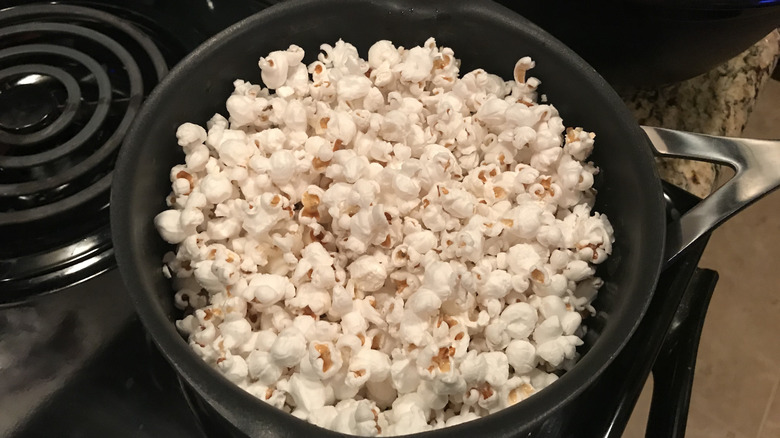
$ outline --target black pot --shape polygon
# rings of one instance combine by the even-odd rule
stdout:
[[[595,68],[613,85],[636,85],[649,86],[681,81],[706,72],[740,53],[758,41],[780,25],[780,0],[599,0],[589,1],[567,0],[497,0],[540,26],[574,50]]]
[[[258,57],[294,43],[306,49],[306,62],[314,60],[320,44],[341,38],[354,44],[365,55],[369,45],[382,38],[406,46],[418,45],[433,34],[439,43],[453,48],[457,56],[463,60],[462,72],[479,67],[509,78],[516,59],[529,54],[538,63],[532,74],[542,80],[541,90],[558,108],[568,126],[581,126],[598,134],[593,160],[602,170],[597,179],[597,210],[608,215],[615,230],[616,242],[612,257],[599,268],[605,283],[594,306],[600,311],[590,320],[581,361],[555,383],[524,402],[484,418],[448,429],[429,432],[425,436],[444,437],[456,432],[473,436],[504,437],[562,425],[561,409],[591,384],[616,356],[639,323],[652,296],[660,271],[669,257],[663,253],[666,237],[665,213],[660,180],[654,166],[651,143],[609,85],[577,55],[547,33],[516,14],[492,2],[413,1],[303,0],[276,5],[235,25],[212,38],[179,64],[152,93],[128,134],[117,162],[111,197],[111,219],[117,261],[137,311],[162,353],[211,412],[222,418],[232,431],[251,436],[338,436],[267,405],[237,387],[196,356],[172,324],[179,315],[173,304],[173,290],[161,272],[162,255],[171,248],[159,238],[152,219],[166,207],[164,201],[169,191],[168,169],[184,159],[174,135],[181,122],[205,123],[216,111],[223,112],[235,78],[259,82]],[[667,251],[673,256],[697,235],[677,228]],[[673,133],[656,131],[674,152]],[[743,205],[759,196],[754,193]]]

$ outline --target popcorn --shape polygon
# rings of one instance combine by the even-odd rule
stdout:
[[[244,359],[239,355],[233,355],[226,352],[226,356],[217,360],[217,368],[231,381],[237,384],[241,384],[246,378],[248,374],[248,368]]]
[[[232,350],[240,346],[248,340],[252,332],[249,322],[240,315],[240,317],[229,321],[225,321],[218,326],[219,331],[222,333],[223,339],[223,347],[229,350]]]
[[[248,373],[251,378],[266,386],[275,384],[281,376],[283,371],[282,367],[277,365],[272,359],[270,354],[266,351],[254,350],[247,357],[246,362],[248,369]]]
[[[435,292],[425,288],[420,288],[410,296],[406,303],[405,307],[415,314],[421,317],[426,317],[431,316],[437,313],[442,304],[442,300]]]
[[[511,304],[505,308],[501,314],[500,319],[504,321],[507,325],[506,329],[508,334],[515,339],[523,339],[528,337],[537,327],[538,318],[536,309],[525,302]]]
[[[208,292],[214,294],[225,290],[225,284],[215,274],[213,268],[214,262],[211,260],[203,260],[205,261],[198,262],[194,271],[194,276],[200,285]]]
[[[382,288],[387,277],[387,272],[383,263],[377,257],[365,255],[359,258],[349,265],[347,269],[351,276],[356,288],[363,291],[370,292],[376,291]]]
[[[176,136],[178,141],[179,146],[186,149],[201,144],[206,141],[207,135],[206,130],[200,126],[192,123],[184,123],[177,128]]]
[[[577,312],[568,312],[561,317],[561,325],[564,335],[574,335],[577,330],[580,326],[582,322],[582,316]]]
[[[583,320],[603,282],[595,277],[596,267],[612,252],[613,230],[606,216],[593,211],[595,165],[585,161],[593,149],[595,135],[580,128],[567,128],[554,106],[536,103],[539,80],[528,75],[535,63],[528,56],[516,61],[512,82],[478,69],[459,76],[460,63],[450,48],[438,47],[432,37],[421,46],[406,49],[381,40],[370,47],[365,61],[350,43],[323,44],[316,62],[303,65],[304,51],[295,44],[259,59],[262,86],[237,79],[226,104],[228,118],[216,113],[203,127],[185,122],[175,134],[186,158],[170,170],[171,196],[154,222],[162,238],[178,248],[165,255],[163,273],[173,280],[176,306],[190,313],[175,324],[196,354],[250,394],[299,418],[338,432],[369,436],[412,433],[459,424],[518,403],[551,384],[577,361]]]
[[[376,350],[362,348],[351,360],[348,369],[356,379],[360,379],[365,378],[366,381],[379,382],[386,380],[389,376],[390,370],[390,361],[388,355]]]
[[[422,47],[415,47],[402,54],[403,59],[401,63],[397,64],[396,69],[400,72],[401,80],[414,83],[422,82],[429,76],[433,66],[433,60],[430,55],[429,51]]]
[[[281,331],[271,347],[269,353],[273,362],[279,366],[286,367],[297,365],[306,353],[306,341],[303,335],[296,329],[291,327]]]
[[[432,428],[428,423],[426,417],[426,413],[423,407],[424,402],[418,394],[412,393],[400,397],[392,404],[391,414],[392,422],[388,431],[388,435],[404,435],[429,430]]]
[[[540,358],[546,361],[553,366],[557,366],[561,364],[564,359],[570,359],[574,357],[575,353],[575,347],[582,344],[582,342],[577,336],[561,336],[553,340],[547,341],[537,346],[537,353]]]
[[[188,236],[181,224],[181,211],[177,210],[166,210],[156,216],[155,215],[154,223],[162,237],[167,243],[176,244],[181,242]]]
[[[505,297],[512,287],[512,276],[506,270],[498,269],[489,273],[485,282],[478,289],[480,298],[501,298]]]
[[[233,187],[228,177],[224,173],[220,172],[218,173],[214,173],[204,176],[200,182],[200,190],[203,194],[208,202],[212,204],[217,204],[226,200],[230,197],[233,191]]]
[[[370,68],[377,69],[383,65],[392,66],[396,65],[400,61],[401,55],[393,43],[387,40],[380,40],[372,45],[369,49],[368,54],[368,61]]]
[[[320,381],[309,379],[298,374],[293,374],[289,380],[289,385],[286,391],[294,401],[296,408],[293,413],[305,418],[313,411],[333,402],[333,390],[326,386]]]
[[[285,276],[270,274],[261,274],[253,277],[248,285],[248,289],[254,297],[255,300],[261,304],[268,306],[274,304],[287,297],[291,297],[295,292],[294,286],[290,282]]]
[[[457,282],[457,278],[451,265],[441,261],[435,261],[426,265],[422,288],[435,293],[437,297],[443,301],[449,298]],[[423,289],[421,288],[418,292]]]
[[[484,357],[487,368],[487,372],[485,376],[485,381],[493,387],[500,387],[505,383],[508,378],[508,360],[505,353],[498,351],[482,353]]]
[[[363,75],[349,75],[341,78],[337,83],[336,87],[338,98],[346,101],[350,101],[362,98],[366,96],[370,90],[373,84],[372,84],[371,80]]]
[[[529,342],[524,340],[514,339],[506,346],[506,355],[509,365],[511,365],[517,374],[522,375],[529,373],[535,368],[537,362],[536,359],[536,348]]]
[[[276,89],[282,86],[286,82],[289,65],[288,62],[288,58],[284,52],[280,51],[271,52],[267,57],[260,58],[258,64],[261,70],[261,77],[266,86],[270,89]]]

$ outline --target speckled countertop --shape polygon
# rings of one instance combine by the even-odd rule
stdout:
[[[770,76],[780,56],[780,32],[775,30],[755,45],[722,65],[706,73],[686,81],[657,88],[633,89],[621,89],[617,91],[641,124],[708,134],[738,137],[744,128],[759,92]],[[683,160],[658,159],[659,172],[662,178],[700,197],[705,197],[711,192],[718,177],[718,166],[707,163]]]

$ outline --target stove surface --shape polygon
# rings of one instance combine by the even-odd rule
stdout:
[[[138,437],[201,436],[197,420],[191,412],[179,388],[174,372],[164,361],[146,335],[135,314],[115,269],[82,284],[0,309],[0,409],[0,436],[35,437],[101,437]]]

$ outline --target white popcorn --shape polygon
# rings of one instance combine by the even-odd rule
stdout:
[[[277,184],[289,181],[295,172],[296,160],[294,156],[290,151],[284,150],[276,150],[270,157],[270,170],[269,174],[273,182]]]
[[[224,348],[231,350],[245,343],[249,338],[251,334],[251,327],[249,322],[241,316],[239,318],[221,323],[218,327],[223,337],[223,344]]]
[[[239,355],[234,355],[226,352],[226,356],[217,361],[217,367],[228,379],[237,384],[241,384],[246,380],[248,373],[248,368],[245,359]]]
[[[349,144],[353,139],[357,130],[356,124],[350,115],[346,112],[337,110],[330,113],[329,119],[326,123],[326,137],[332,141],[341,140],[342,144]]]
[[[412,360],[406,358],[394,360],[391,365],[391,375],[394,388],[401,394],[410,393],[416,390],[420,382],[420,377],[415,368],[414,363]]]
[[[446,420],[445,426],[448,427],[453,426],[467,422],[476,419],[480,417],[477,413],[469,411],[463,411],[459,414],[453,416]]]
[[[543,371],[539,369],[534,369],[529,375],[531,381],[531,385],[537,390],[540,390],[548,386],[557,380],[559,378],[556,374]]]
[[[226,108],[230,116],[230,123],[234,127],[251,125],[256,119],[254,102],[256,101],[249,96],[234,94],[229,97],[226,103]]]
[[[476,113],[475,118],[482,122],[490,128],[497,128],[505,122],[505,114],[509,105],[509,103],[502,99],[495,97],[484,102]]]
[[[583,344],[582,342],[577,336],[561,336],[553,340],[548,341],[538,345],[537,349],[537,353],[540,358],[546,361],[553,366],[557,366],[561,364],[564,359],[572,359],[576,353],[575,347]]]
[[[409,82],[415,83],[423,81],[429,76],[433,66],[433,61],[427,49],[420,47],[415,47],[405,52],[403,60],[397,65],[402,80]]]
[[[442,302],[441,298],[434,292],[426,288],[420,288],[409,297],[405,307],[415,314],[424,317],[431,316],[439,311]]]
[[[537,344],[542,344],[548,341],[553,340],[561,336],[563,332],[562,329],[559,318],[556,315],[546,319],[534,329],[533,337]]]
[[[377,410],[372,403],[366,400],[354,401],[356,400],[342,400],[336,406],[337,411],[339,412],[333,423],[332,429],[338,432],[362,436],[375,436],[380,430],[376,421],[378,416]]]
[[[506,348],[512,338],[506,330],[507,325],[505,321],[499,319],[492,322],[485,327],[484,336],[488,346],[492,350],[502,350]],[[495,301],[493,303],[497,304],[500,309],[500,303]]]
[[[308,414],[315,410],[323,407],[327,403],[333,403],[333,391],[320,381],[309,379],[298,374],[294,374],[290,377],[288,393],[292,398],[296,406],[296,410],[301,411],[304,416],[308,416]]]
[[[528,244],[518,244],[511,247],[508,252],[508,266],[511,273],[518,275],[529,275],[531,271],[541,262],[541,258],[534,248]]]
[[[529,341],[515,339],[511,341],[506,348],[506,355],[509,363],[514,369],[517,374],[523,375],[528,373],[535,368],[537,362],[536,359],[536,349]]]
[[[366,381],[379,382],[386,380],[389,376],[390,370],[390,358],[385,354],[376,350],[363,348],[351,359],[348,370],[358,379],[365,377]]]
[[[255,350],[250,353],[246,360],[249,375],[258,382],[264,385],[272,385],[276,383],[284,370],[273,361],[270,354],[265,351]]]
[[[485,362],[487,367],[487,372],[485,376],[485,381],[494,387],[499,387],[503,385],[508,378],[508,360],[505,353],[498,351],[484,353],[482,354],[485,358]]]
[[[542,317],[546,319],[555,316],[560,320],[566,315],[567,311],[565,304],[562,299],[556,296],[546,296],[541,299],[541,303],[539,307],[539,311]]]
[[[377,407],[383,409],[389,408],[398,396],[398,392],[393,385],[393,382],[389,379],[385,379],[387,380],[374,382],[375,381],[367,381],[366,386],[367,394],[369,399],[376,403]]]
[[[302,309],[306,309],[315,315],[320,315],[326,313],[330,309],[331,301],[328,292],[315,286],[313,283],[304,283],[297,287],[296,296],[285,301],[285,305],[289,308]]]
[[[511,304],[505,308],[501,314],[500,319],[506,323],[506,331],[513,339],[523,339],[528,337],[534,330],[537,326],[538,315],[536,310],[530,305],[523,302]]]
[[[339,412],[335,406],[330,405],[326,405],[315,409],[308,415],[308,421],[323,428],[330,429],[334,429],[333,424]]]
[[[579,327],[582,322],[582,316],[577,312],[566,312],[560,319],[563,332],[566,335],[573,335]]]
[[[319,379],[327,379],[335,375],[341,368],[343,363],[341,353],[332,342],[310,342],[308,350],[309,360]]]
[[[290,297],[295,293],[294,287],[287,277],[273,274],[261,274],[253,277],[248,285],[248,289],[257,301],[264,305],[271,305],[276,303],[285,298]]]
[[[417,393],[411,393],[400,397],[394,402],[390,411],[392,420],[390,427],[388,431],[388,435],[403,435],[430,430],[431,428],[426,419],[426,412],[423,407],[425,403]]]
[[[401,58],[401,56],[392,42],[385,40],[380,40],[371,46],[368,51],[368,62],[371,68],[375,69],[379,68],[383,65],[393,66],[399,62]]]
[[[485,356],[474,350],[470,350],[461,362],[460,369],[461,374],[466,381],[466,382],[471,383],[484,382],[487,374],[487,365]]]
[[[209,203],[216,204],[224,201],[229,198],[233,190],[233,187],[229,179],[225,174],[220,172],[215,174],[209,174],[202,178],[200,182],[200,190],[205,196]]]
[[[377,258],[373,256],[363,255],[351,264],[347,268],[357,288],[363,291],[372,292],[381,288],[384,284],[387,277],[387,272],[383,263]]]
[[[178,141],[179,146],[186,149],[201,144],[206,141],[207,135],[206,130],[201,126],[191,123],[185,123],[177,128],[176,136]]]
[[[478,289],[480,298],[501,298],[505,297],[512,287],[511,280],[511,274],[503,270],[499,269],[490,272],[487,276],[486,281]]]
[[[499,396],[502,407],[510,406],[528,398],[536,392],[536,390],[530,383],[530,379],[524,376],[520,377],[515,376],[509,379],[505,385],[499,390]]]
[[[180,210],[166,210],[156,216],[154,220],[154,223],[163,239],[169,243],[174,244],[181,243],[187,236],[187,234],[180,222],[181,214]]]
[[[270,89],[275,89],[280,87],[286,82],[289,64],[288,63],[288,58],[284,52],[280,51],[276,51],[269,54],[268,57],[261,58],[258,64],[261,69],[261,77],[266,86]]]
[[[303,65],[304,51],[295,44],[259,59],[260,76],[266,88],[238,79],[226,103],[229,118],[216,114],[203,127],[185,122],[175,134],[186,158],[170,170],[171,194],[153,222],[164,240],[179,247],[165,255],[163,273],[173,280],[176,307],[192,313],[175,324],[196,354],[250,394],[299,418],[338,432],[368,436],[414,433],[470,421],[519,402],[554,382],[558,371],[569,369],[577,360],[584,312],[596,313],[591,305],[602,283],[594,268],[612,252],[613,231],[606,217],[593,211],[595,165],[585,161],[594,148],[594,135],[579,128],[567,128],[553,105],[536,103],[539,80],[527,74],[535,65],[527,56],[517,61],[510,82],[480,69],[459,76],[460,63],[450,48],[438,47],[432,37],[419,47],[403,48],[382,40],[369,47],[366,61],[350,43],[323,44],[317,61]]]
[[[200,285],[209,292],[213,294],[223,291],[225,287],[224,283],[214,274],[213,266],[214,262],[210,260],[203,260],[205,261],[198,262],[194,271],[194,275]]]
[[[348,75],[339,80],[336,87],[338,97],[346,101],[351,101],[365,97],[368,93],[372,86],[371,80],[363,75]]]
[[[299,330],[291,327],[282,331],[276,339],[269,352],[271,359],[280,366],[290,367],[299,363],[306,353],[306,340]]]

